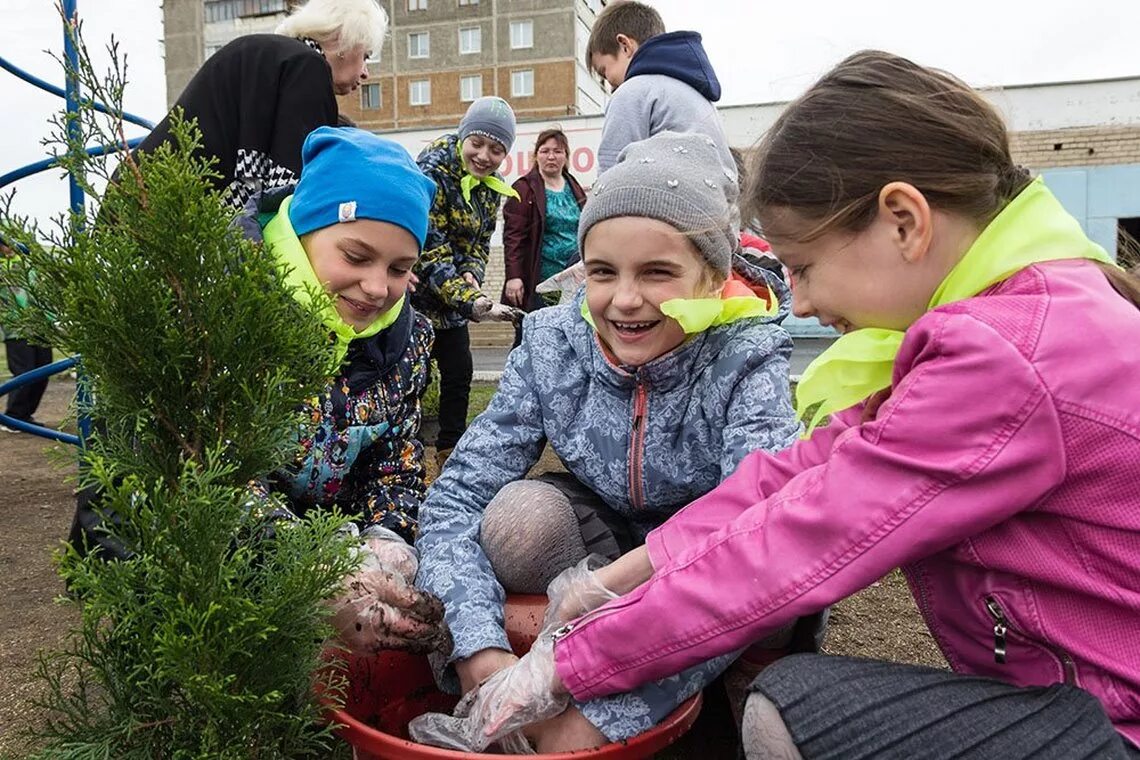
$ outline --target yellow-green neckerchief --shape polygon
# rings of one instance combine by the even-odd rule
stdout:
[[[1025,268],[1041,262],[1071,259],[1088,259],[1113,264],[1112,260],[1101,247],[1089,240],[1076,221],[1060,204],[1041,179],[1037,178],[1012,200],[983,231],[938,287],[931,298],[927,310],[973,297]],[[802,438],[807,438],[824,417],[851,407],[891,384],[893,366],[905,332],[878,328],[864,328],[843,335],[807,367],[797,387],[796,411],[806,428]]]
[[[282,203],[277,213],[263,228],[264,244],[288,271],[286,285],[291,288],[294,298],[303,305],[311,304],[309,288],[324,292],[324,285],[319,282],[300,241],[293,229],[287,213],[293,196],[288,196]],[[399,300],[364,330],[358,331],[342,319],[335,309],[335,298],[326,303],[319,315],[324,325],[334,334],[336,342],[335,356],[337,368],[342,363],[352,340],[373,336],[395,322],[404,304],[405,296],[401,296]]]
[[[493,173],[481,178],[471,174],[466,165],[462,152],[462,141],[457,146],[457,151],[464,174],[460,181],[460,189],[465,202],[470,206],[472,190],[479,184],[485,184],[488,188],[497,193],[518,200],[520,195],[509,184]]]
[[[780,309],[775,293],[771,293],[769,302],[762,299],[744,286],[737,288],[726,288],[721,297],[684,299],[679,297],[661,303],[660,312],[677,321],[687,335],[700,333],[712,327],[731,323],[748,318],[762,316],[774,316]],[[579,311],[587,323],[596,330],[596,325],[589,311],[587,302],[584,298]]]

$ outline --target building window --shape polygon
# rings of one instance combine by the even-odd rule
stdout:
[[[458,0],[458,6],[478,5],[480,0]]]
[[[430,51],[430,41],[428,32],[408,33],[408,57],[412,59],[419,59],[428,58]]]
[[[459,28],[459,50],[461,54],[472,54],[481,52],[481,27],[471,27],[469,28]]]
[[[366,83],[361,88],[361,110],[375,110],[381,108],[382,105],[380,83]]]
[[[205,22],[210,23],[248,17],[254,17],[288,12],[286,0],[207,0],[205,4]]]
[[[431,102],[431,84],[430,80],[414,80],[409,83],[409,101],[410,105],[429,105]]]
[[[512,97],[528,97],[534,95],[534,74],[533,70],[528,69],[526,70],[513,71],[511,74],[511,93]]]
[[[512,21],[510,24],[510,41],[512,49],[524,49],[533,47],[533,23],[530,19],[525,21]]]
[[[471,76],[462,76],[460,79],[460,101],[467,102],[473,101],[482,96],[482,75],[473,75]]]
[[[407,0],[407,10],[410,11],[427,10],[427,0]]]

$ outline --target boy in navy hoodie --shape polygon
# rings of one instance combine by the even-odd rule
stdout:
[[[689,31],[667,32],[656,9],[635,0],[619,0],[608,5],[597,17],[587,46],[586,65],[609,83],[613,93],[606,112],[597,156],[599,175],[616,164],[620,153],[628,145],[664,131],[702,134],[714,141],[724,170],[735,178],[735,166],[719,116],[713,104],[721,98],[721,87],[701,43],[701,34]]]

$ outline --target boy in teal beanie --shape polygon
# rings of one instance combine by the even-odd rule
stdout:
[[[419,560],[411,543],[418,531],[418,510],[425,493],[422,445],[416,438],[420,422],[420,399],[427,383],[433,331],[427,319],[415,312],[405,296],[411,273],[424,244],[435,184],[423,175],[401,145],[359,129],[322,127],[311,133],[303,145],[301,177],[291,195],[261,198],[257,225],[268,249],[291,271],[289,277],[298,301],[309,301],[305,285],[321,287],[335,299],[321,314],[342,360],[324,393],[306,405],[309,423],[300,433],[303,455],[293,466],[271,477],[268,488],[286,496],[292,511],[335,506],[355,517],[365,561],[359,573],[346,580],[344,595],[334,602],[334,624],[346,644],[356,653],[394,647],[419,651],[450,647],[439,600],[412,587]]]

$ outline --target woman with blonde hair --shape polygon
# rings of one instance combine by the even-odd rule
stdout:
[[[274,34],[254,34],[236,38],[209,57],[178,98],[172,111],[180,108],[185,119],[196,119],[202,134],[201,154],[216,158],[217,186],[229,192],[232,204],[239,210],[257,192],[297,182],[301,166],[301,147],[307,135],[317,127],[338,125],[337,96],[350,95],[369,76],[366,61],[379,53],[388,28],[388,16],[376,0],[309,0],[282,21]],[[168,114],[141,145],[139,150],[150,151],[171,139]]]

